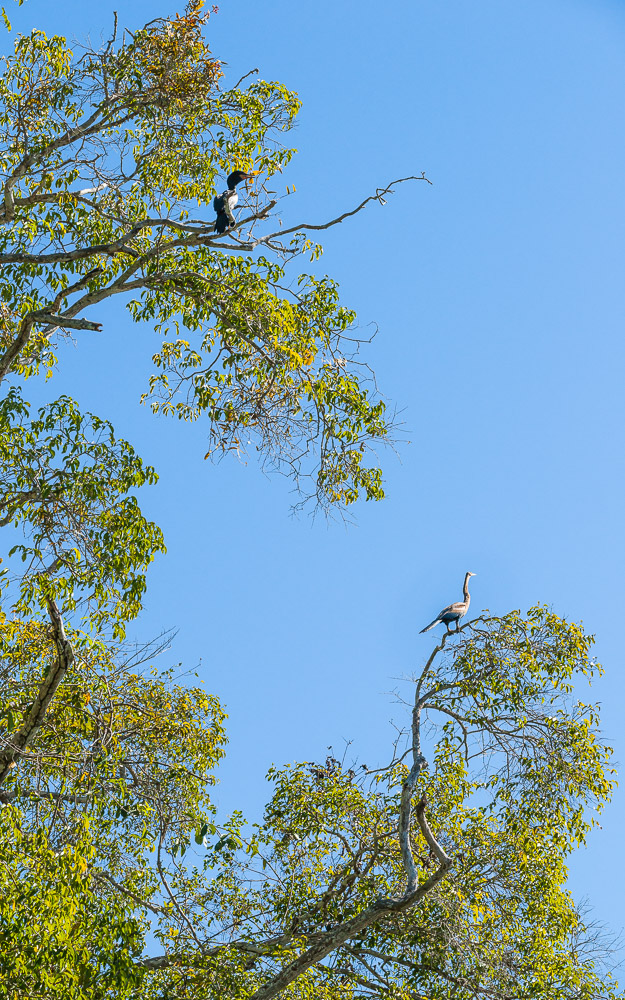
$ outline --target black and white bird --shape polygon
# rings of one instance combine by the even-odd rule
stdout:
[[[246,172],[238,170],[230,174],[227,180],[227,188],[222,195],[214,197],[213,206],[217,216],[215,227],[215,231],[220,234],[224,233],[235,224],[233,211],[238,202],[238,195],[236,191],[236,187],[241,181],[253,178],[260,172],[258,171]]]
[[[456,622],[456,631],[459,631],[459,620],[467,614],[470,603],[470,595],[468,589],[468,584],[469,578],[477,574],[467,572],[465,577],[463,589],[463,601],[456,602],[451,604],[442,610],[439,614],[430,624],[420,631],[423,633],[433,628],[439,623],[444,623],[448,631],[452,622]]]

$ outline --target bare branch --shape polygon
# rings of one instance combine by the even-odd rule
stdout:
[[[415,813],[419,825],[425,839],[432,852],[443,866],[450,867],[454,860],[447,855],[435,838],[428,823],[425,815],[426,801],[425,795],[423,795],[418,804]]]
[[[247,244],[246,248],[253,249],[267,241],[293,233],[309,230],[319,231],[328,229],[340,223],[346,219],[358,213],[371,201],[377,201],[381,204],[385,204],[383,196],[392,192],[394,186],[411,180],[424,181],[431,185],[431,181],[422,172],[422,175],[413,175],[391,181],[385,188],[378,188],[375,194],[367,197],[356,207],[325,223],[319,224],[308,223],[304,222],[289,228],[279,230],[251,243]]]
[[[101,332],[102,328],[102,324],[84,319],[76,319],[69,317],[51,315],[44,312],[34,314],[34,318],[38,319],[46,324],[46,332],[56,328],[62,328],[78,330],[85,330],[95,332]]]

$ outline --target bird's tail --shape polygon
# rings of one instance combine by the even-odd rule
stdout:
[[[421,629],[419,634],[423,633],[428,631],[437,625],[441,620],[442,619],[437,618],[431,623],[423,629],[422,630]]]
[[[217,217],[215,225],[215,231],[220,234],[225,233],[228,228],[229,224],[228,217],[225,212],[220,212]]]

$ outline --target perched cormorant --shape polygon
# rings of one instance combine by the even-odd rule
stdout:
[[[443,609],[435,619],[425,628],[421,630],[421,633],[426,632],[441,622],[445,624],[447,630],[449,630],[450,623],[456,621],[456,631],[459,631],[459,620],[466,615],[470,604],[470,597],[468,589],[468,579],[476,574],[467,571],[464,582],[463,591],[464,600],[460,602],[456,602]]]
[[[240,170],[236,170],[227,177],[227,190],[220,196],[214,197],[213,206],[217,214],[217,219],[215,225],[215,231],[221,234],[225,233],[235,222],[233,211],[238,202],[238,196],[236,191],[236,187],[241,181],[252,178],[257,175],[260,171],[245,172]]]

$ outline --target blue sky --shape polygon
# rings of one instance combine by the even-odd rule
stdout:
[[[161,483],[141,500],[165,531],[169,552],[151,572],[148,600],[135,634],[143,639],[170,625],[180,630],[168,660],[196,668],[229,710],[230,751],[218,791],[219,804],[256,816],[267,793],[262,777],[271,762],[320,759],[350,739],[360,760],[371,765],[388,759],[393,733],[389,720],[404,720],[392,690],[410,695],[406,680],[431,648],[431,635],[417,634],[443,604],[459,598],[464,570],[474,570],[472,609],[501,613],[542,601],[597,634],[597,652],[607,671],[590,696],[603,702],[604,733],[621,761],[625,755],[621,576],[623,569],[623,309],[625,4],[598,0],[536,0],[504,5],[498,0],[409,0],[303,4],[223,0],[208,29],[214,54],[227,61],[231,81],[253,67],[299,91],[304,103],[294,143],[300,152],[282,179],[298,189],[283,211],[290,222],[325,220],[350,207],[389,179],[425,170],[434,185],[414,184],[328,233],[319,270],[340,280],[343,301],[380,329],[369,355],[384,394],[402,410],[405,443],[385,460],[388,500],[361,508],[354,528],[289,516],[289,483],[232,462],[215,467],[204,461],[206,430],[156,419],[137,404],[157,341],[151,329],[135,327],[118,305],[103,308],[104,335],[85,334],[67,350],[51,390],[71,392],[84,407],[108,417],[160,471]],[[585,850],[572,860],[572,885],[577,896],[588,896],[598,917],[622,926],[623,870],[604,861],[621,849],[625,802],[620,791]],[[107,33],[113,18],[106,4],[31,0],[11,15],[15,29],[37,26],[79,39]],[[176,8],[146,0],[124,0],[119,20],[132,27]]]

